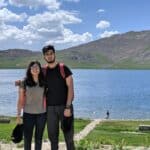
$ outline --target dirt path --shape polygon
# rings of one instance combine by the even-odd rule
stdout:
[[[96,119],[94,120],[90,123],[80,132],[74,136],[74,140],[77,141],[79,141],[89,134],[96,126],[96,125],[100,123],[101,119]]]

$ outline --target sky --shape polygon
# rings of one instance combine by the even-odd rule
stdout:
[[[131,31],[141,31],[150,29],[150,0],[0,0],[0,50],[12,49],[14,48],[27,49],[35,51],[41,51],[42,47],[46,45],[51,44],[55,46],[56,50],[59,50],[78,45],[99,39],[109,37],[115,34],[120,34],[125,33]]]

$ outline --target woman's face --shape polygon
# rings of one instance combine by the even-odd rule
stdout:
[[[40,68],[38,64],[33,64],[30,69],[31,69],[31,74],[34,75],[38,75],[40,72]]]

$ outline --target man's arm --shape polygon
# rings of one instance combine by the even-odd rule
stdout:
[[[64,116],[69,117],[72,115],[71,112],[71,105],[74,98],[74,92],[73,79],[71,75],[70,76],[66,78],[66,84],[68,88],[67,99],[66,108],[64,112]]]
[[[21,80],[16,80],[15,82],[15,86],[20,86],[21,82]]]
[[[70,106],[71,105],[74,98],[74,90],[73,79],[71,75],[70,76],[66,78],[66,84],[68,88],[67,99],[67,101],[66,106]]]

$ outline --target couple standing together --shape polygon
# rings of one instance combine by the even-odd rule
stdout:
[[[22,109],[23,111],[24,137],[24,150],[31,150],[31,146],[34,127],[35,129],[35,133],[34,137],[35,143],[35,150],[42,150],[42,139],[45,125],[47,121],[47,125],[48,137],[51,143],[51,150],[58,150],[59,136],[59,123],[61,126],[61,128],[64,134],[65,142],[66,142],[67,150],[75,150],[73,138],[74,133],[73,116],[73,107],[72,102],[74,97],[74,93],[72,73],[68,67],[62,64],[58,63],[55,59],[55,48],[51,45],[49,45],[42,48],[44,58],[47,63],[46,67],[42,68],[38,61],[32,61],[28,66],[25,79],[19,83],[19,92],[17,108],[17,123],[19,124],[21,121],[20,117]]]

